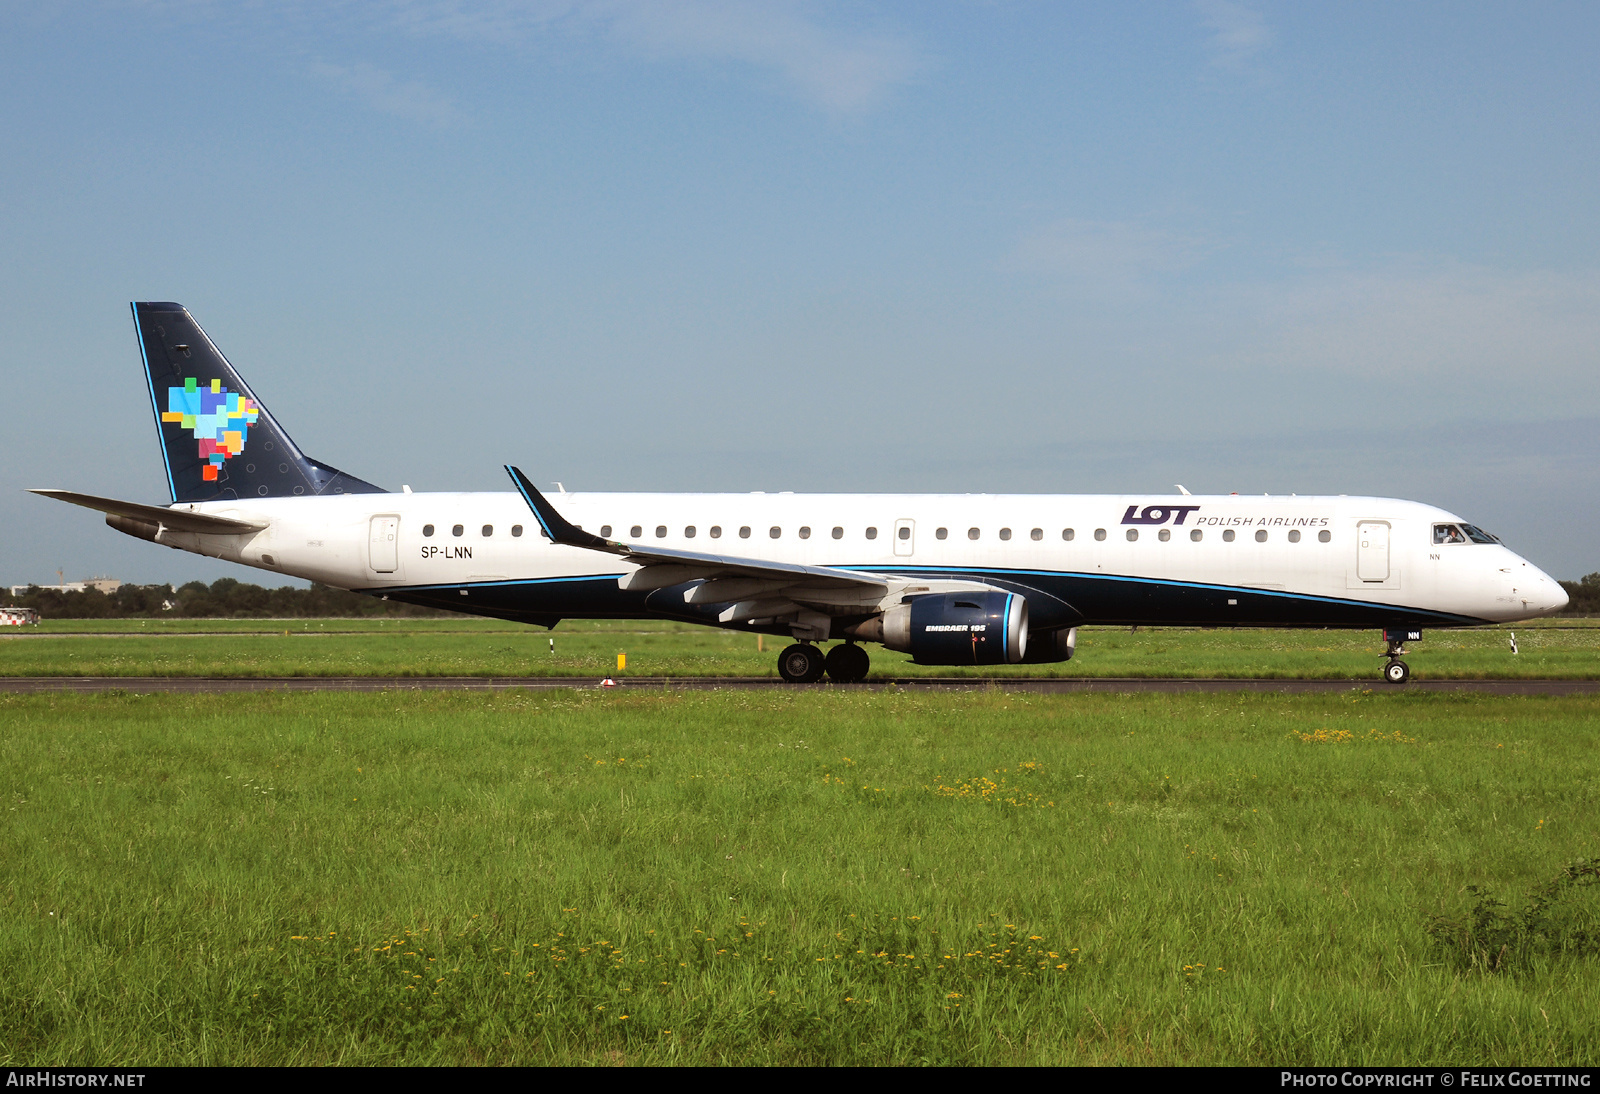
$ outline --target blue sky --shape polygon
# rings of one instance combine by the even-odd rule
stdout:
[[[0,353],[13,426],[0,441],[6,584],[105,573],[140,582],[255,573],[119,537],[91,515],[21,493],[31,485],[167,500],[126,301],[171,298],[187,305],[307,452],[393,489],[505,489],[502,462],[575,489],[1064,492],[1378,493],[1455,509],[1564,579],[1600,569],[1600,215],[1596,199],[1600,8],[1582,4],[844,4],[746,0],[225,4],[173,2],[0,8]]]

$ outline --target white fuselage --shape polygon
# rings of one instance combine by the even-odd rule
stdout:
[[[1215,625],[1367,625],[1317,605],[1368,607],[1443,625],[1526,619],[1560,610],[1568,598],[1555,581],[1497,542],[1434,543],[1436,526],[1463,521],[1433,506],[1388,498],[1303,496],[690,494],[568,493],[549,496],[566,519],[590,532],[627,543],[744,558],[896,574],[1045,582],[1070,591],[1084,622],[1194,622]],[[552,544],[517,493],[401,493],[269,499],[173,506],[269,524],[261,532],[233,537],[163,532],[167,545],[329,585],[379,594],[448,589],[460,594],[457,610],[475,612],[474,588],[517,584],[536,597],[538,582],[628,576],[636,564],[603,552]],[[1236,591],[1250,604],[1297,605],[1229,617],[1235,599],[1207,600],[1216,607],[1161,608],[1187,590]],[[614,616],[622,609],[609,597],[586,613],[568,596],[560,615]]]

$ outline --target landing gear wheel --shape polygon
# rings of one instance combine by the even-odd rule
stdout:
[[[778,665],[780,676],[788,683],[811,683],[820,679],[824,671],[824,657],[821,651],[813,645],[798,643],[785,649],[779,656]]]
[[[1403,684],[1408,680],[1410,673],[1409,668],[1404,661],[1396,659],[1388,662],[1384,669],[1384,679],[1391,684]]]
[[[870,658],[863,648],[853,643],[846,643],[834,647],[827,655],[824,664],[826,672],[831,680],[838,683],[859,683],[865,679],[870,669]]]

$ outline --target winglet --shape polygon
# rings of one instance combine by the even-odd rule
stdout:
[[[586,532],[565,520],[534,486],[524,473],[514,466],[504,465],[520,493],[540,524],[544,535],[554,543],[564,545],[603,551],[615,554],[627,553],[624,545]]]

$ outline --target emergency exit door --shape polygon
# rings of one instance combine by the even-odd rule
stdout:
[[[911,557],[914,552],[914,533],[915,521],[910,519],[901,519],[896,521],[893,544],[894,554],[899,557]]]

